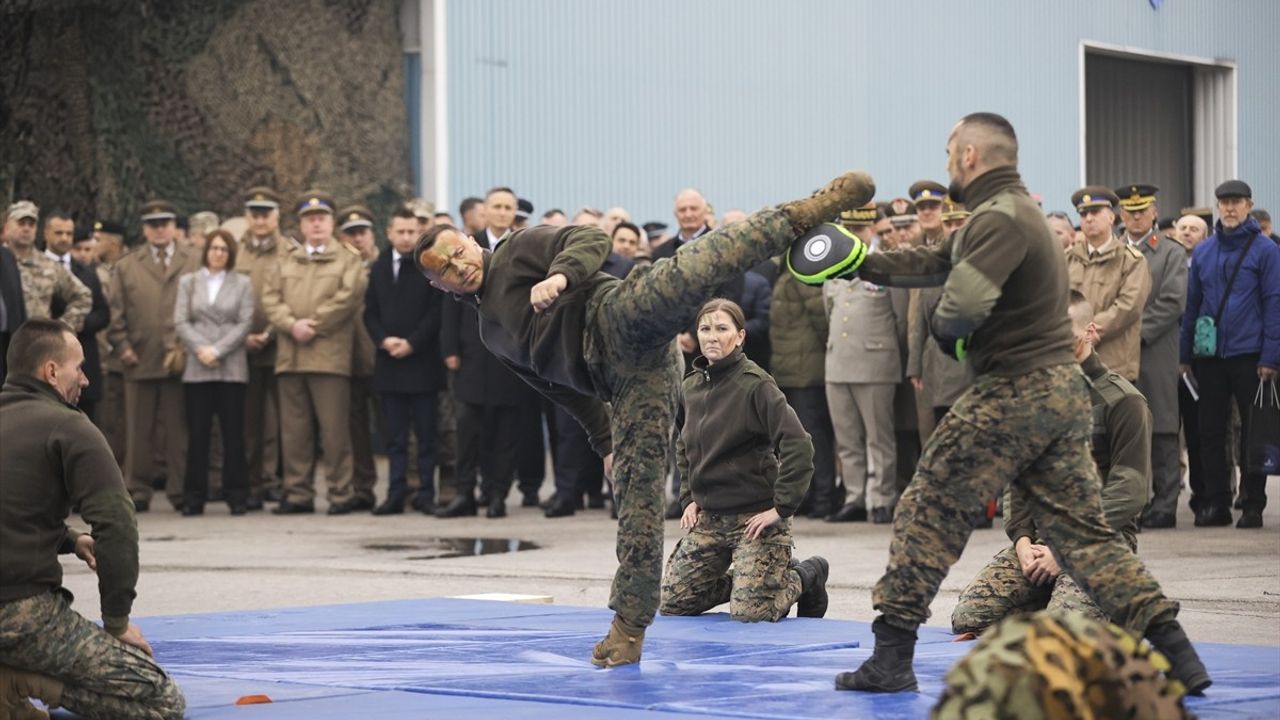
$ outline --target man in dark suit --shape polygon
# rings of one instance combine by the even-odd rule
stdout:
[[[79,406],[91,420],[96,421],[96,404],[103,396],[104,381],[101,366],[97,334],[106,329],[110,322],[109,306],[95,268],[74,259],[71,251],[75,243],[94,241],[88,228],[76,228],[70,217],[59,211],[53,211],[47,217],[45,223],[46,254],[69,269],[71,273],[90,290],[92,298],[91,308],[77,337],[84,349],[84,372],[90,383],[80,394]],[[51,305],[51,317],[58,318],[66,311],[66,304],[60,296],[54,296]]]
[[[6,358],[11,335],[26,321],[26,313],[19,270],[15,256],[8,248],[0,244],[0,382],[7,373]]]
[[[438,392],[445,387],[445,373],[439,351],[439,338],[442,296],[413,265],[412,250],[418,235],[417,221],[412,211],[401,208],[392,217],[386,232],[392,246],[382,253],[371,267],[363,316],[366,329],[376,349],[373,388],[381,395],[388,431],[389,488],[386,500],[373,511],[375,515],[402,514],[408,493],[407,476],[410,423],[417,440],[417,468],[421,486],[413,502],[413,508],[425,513],[434,512],[434,474]]]
[[[477,511],[475,494],[477,470],[483,477],[482,494],[488,501],[486,515],[491,518],[505,517],[506,513],[505,501],[514,477],[518,422],[517,402],[528,394],[528,386],[502,364],[481,342],[476,307],[460,302],[445,302],[442,310],[441,351],[446,367],[455,373],[453,383],[457,429],[458,459],[456,468],[457,494],[449,504],[437,510],[437,517],[446,518],[475,515]],[[487,230],[476,234],[474,238],[483,248],[492,249],[497,246]]]

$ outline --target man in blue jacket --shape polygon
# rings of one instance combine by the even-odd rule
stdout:
[[[1201,454],[1206,498],[1197,503],[1196,526],[1224,526],[1232,522],[1226,432],[1230,422],[1230,403],[1233,397],[1243,422],[1241,444],[1248,436],[1249,411],[1260,382],[1274,380],[1280,367],[1280,249],[1263,234],[1257,221],[1249,215],[1253,205],[1251,188],[1241,180],[1229,180],[1215,188],[1219,218],[1213,235],[1194,248],[1188,276],[1187,306],[1181,329],[1180,361],[1183,373],[1194,374],[1200,391],[1199,412]],[[1260,528],[1266,502],[1264,474],[1242,472],[1241,490],[1243,510],[1237,528]],[[1196,347],[1197,324],[1206,325],[1200,318],[1215,318],[1216,340],[1212,348]]]

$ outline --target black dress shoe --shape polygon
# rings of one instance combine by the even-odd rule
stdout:
[[[855,506],[851,504],[846,504],[842,508],[826,518],[826,522],[865,522],[868,518],[867,510],[862,507]]]
[[[353,512],[362,512],[374,510],[376,503],[375,498],[370,496],[366,497],[357,497],[349,503]]]
[[[310,514],[315,512],[314,504],[310,502],[302,503],[296,503],[286,500],[282,500],[277,507],[272,510],[272,514],[277,515],[300,514]]]
[[[376,516],[398,515],[404,513],[404,499],[403,495],[395,494],[387,497],[382,503],[372,510],[372,514]]]
[[[524,493],[521,504],[522,507],[538,507],[540,503],[538,492],[533,492],[531,493]]]
[[[284,499],[282,491],[276,487],[268,487],[263,493],[263,501],[275,503],[281,501]]]
[[[500,498],[495,498],[489,505],[486,511],[486,517],[493,519],[506,517],[507,513],[504,500]]]
[[[832,508],[829,503],[813,503],[806,516],[811,519],[822,519],[827,517],[832,514]],[[797,516],[801,513],[797,512]]]
[[[1145,529],[1167,529],[1176,527],[1176,517],[1171,513],[1162,513],[1158,512],[1149,514],[1144,520],[1142,526]]]
[[[182,507],[181,512],[182,516],[187,517],[198,516],[203,515],[204,511],[203,505],[187,504]]]
[[[251,511],[257,511],[262,510],[264,506],[261,498],[250,497],[245,501],[244,506],[245,509]]]
[[[544,515],[548,518],[553,518],[570,516],[574,515],[576,510],[575,504],[571,498],[557,497],[551,505],[545,511]]]
[[[435,511],[435,517],[443,519],[477,515],[477,503],[468,495],[457,496],[445,506],[438,507]]]
[[[350,500],[345,502],[330,504],[326,512],[327,515],[333,516],[350,514],[354,509],[354,500]]]
[[[135,498],[133,501],[135,513],[144,513],[149,511],[150,501],[145,499]]]
[[[229,505],[230,515],[237,516],[246,514],[248,510],[247,504],[243,503],[233,503]]]
[[[423,514],[434,515],[437,507],[433,498],[419,494],[413,500],[411,504],[413,509]]]
[[[1231,524],[1233,519],[1230,510],[1225,506],[1214,503],[1206,506],[1197,514],[1195,521],[1195,526],[1200,527],[1216,527],[1227,526]]]
[[[892,507],[881,507],[872,509],[871,517],[873,524],[889,524],[893,522],[893,517],[894,513]]]
[[[481,490],[478,495],[476,499],[476,503],[480,506],[487,506],[490,502],[490,497],[486,491]]]
[[[1236,523],[1237,529],[1254,529],[1263,527],[1262,511],[1251,509],[1246,509]]]

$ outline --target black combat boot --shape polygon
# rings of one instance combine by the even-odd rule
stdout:
[[[823,618],[828,607],[828,594],[826,588],[826,583],[829,572],[829,564],[827,560],[819,556],[813,556],[795,566],[795,570],[800,576],[802,587],[802,593],[796,602],[797,617]]]
[[[900,629],[889,625],[881,615],[871,625],[876,640],[873,654],[857,671],[837,674],[835,684],[837,689],[873,692],[891,692],[918,691],[917,681],[912,666],[915,645],[917,638],[916,632]]]
[[[1185,632],[1178,621],[1174,620],[1149,626],[1146,633],[1146,637],[1156,649],[1167,658],[1171,665],[1170,674],[1184,685],[1188,694],[1199,696],[1213,683],[1206,669]]]

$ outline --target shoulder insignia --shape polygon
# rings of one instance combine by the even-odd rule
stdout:
[[[1135,258],[1140,259],[1143,257],[1141,251],[1134,247],[1126,244],[1126,248],[1131,255]]]
[[[339,243],[349,252],[353,255],[360,259],[361,253],[358,249],[351,245],[345,242]]]

